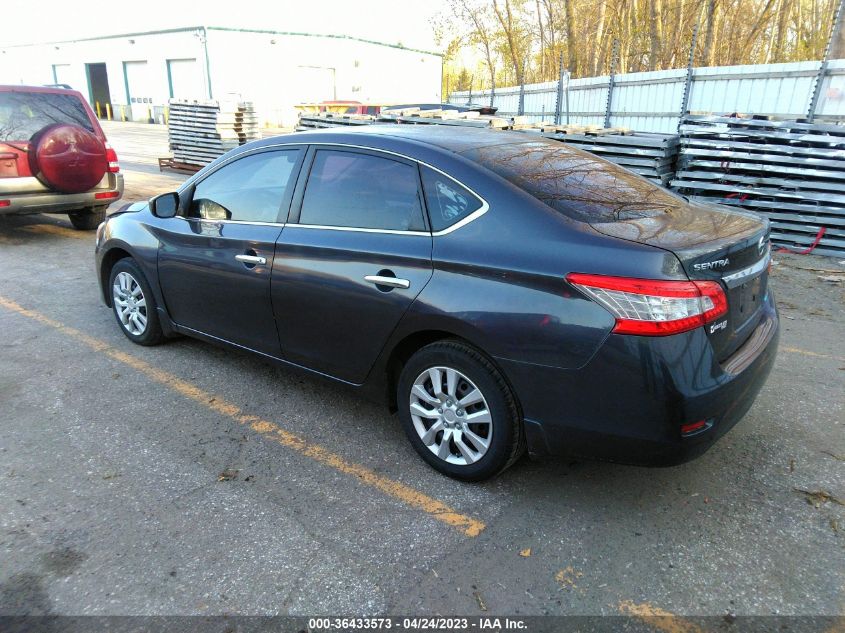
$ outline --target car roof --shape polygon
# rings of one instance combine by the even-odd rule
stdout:
[[[75,90],[62,88],[43,86],[15,85],[0,85],[0,92],[40,93],[55,94],[72,94],[80,96],[82,94]]]
[[[294,135],[306,142],[306,137],[325,137],[353,135],[355,136],[388,138],[409,141],[429,145],[452,152],[460,153],[481,147],[525,143],[538,140],[537,138],[518,132],[468,127],[431,124],[374,124],[376,125],[324,129],[297,133]]]

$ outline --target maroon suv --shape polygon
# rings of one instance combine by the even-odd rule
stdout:
[[[77,91],[50,87],[0,86],[0,214],[67,213],[75,229],[94,230],[104,218],[107,206],[123,195],[123,179],[115,152],[110,146],[91,108]]]

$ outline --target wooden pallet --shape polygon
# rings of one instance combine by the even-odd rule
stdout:
[[[188,173],[195,173],[201,169],[200,165],[177,162],[173,157],[160,157],[158,161],[160,172],[162,172],[166,169],[179,172]]]

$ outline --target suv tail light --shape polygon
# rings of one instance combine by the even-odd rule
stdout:
[[[106,153],[106,158],[108,162],[108,172],[113,173],[117,173],[120,171],[118,159],[117,155],[115,151],[108,142],[105,143]]]
[[[720,284],[714,281],[665,281],[573,273],[567,275],[567,281],[608,310],[616,318],[615,333],[651,336],[664,336],[692,330],[727,314],[727,298]]]

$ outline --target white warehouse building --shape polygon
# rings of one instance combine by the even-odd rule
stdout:
[[[270,125],[293,125],[296,115],[295,104],[335,100],[351,100],[366,103],[441,102],[442,58],[441,54],[348,36],[328,35],[219,27],[188,27],[175,29],[14,46],[0,46],[0,84],[67,84],[88,98],[93,108],[99,102],[103,118],[109,103],[113,118],[139,121],[162,120],[169,98],[197,100],[233,98],[253,102],[261,120]]]

